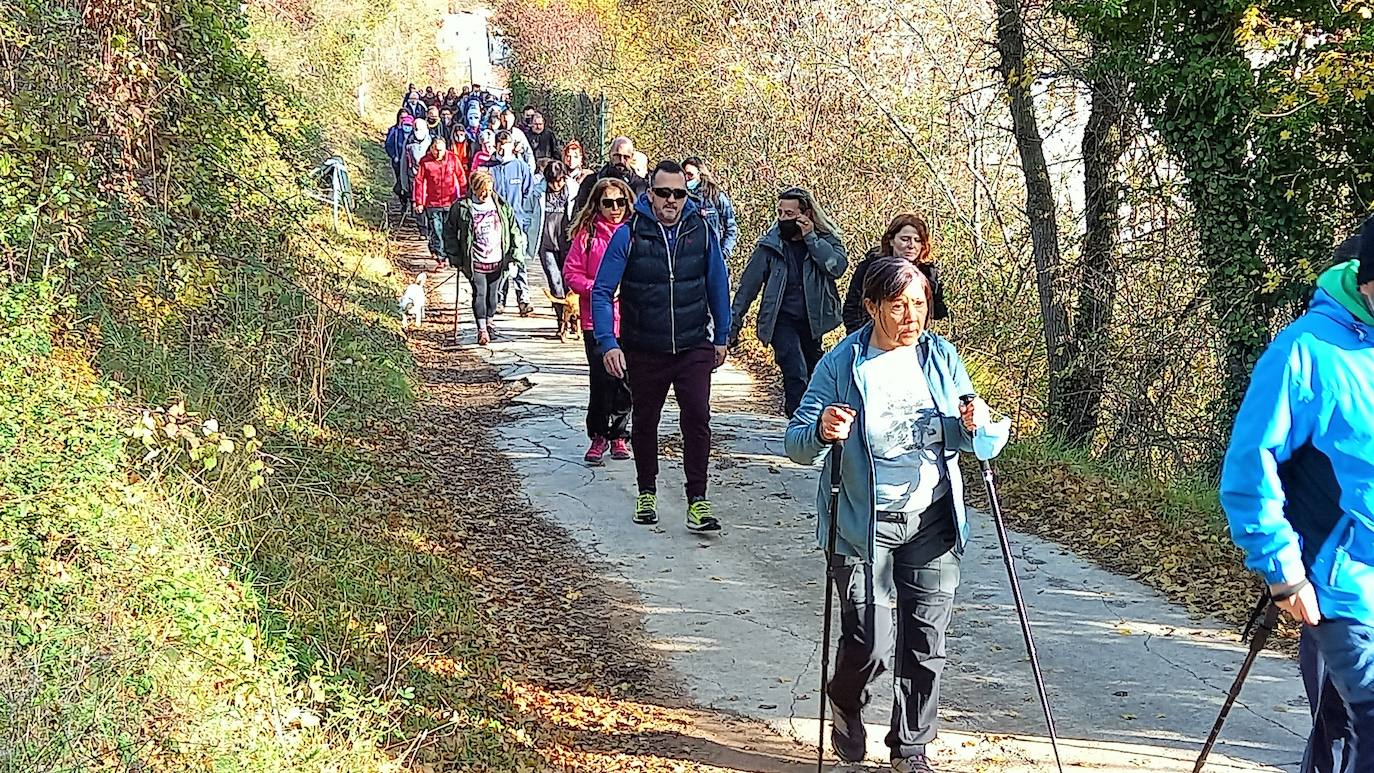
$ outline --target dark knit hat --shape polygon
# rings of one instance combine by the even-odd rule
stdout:
[[[1360,285],[1374,281],[1374,216],[1365,221],[1361,228],[1359,238],[1358,256],[1360,260],[1357,280]]]
[[[1362,225],[1359,232],[1347,238],[1335,248],[1333,257],[1339,262],[1344,262],[1355,259],[1359,260],[1357,281],[1360,285],[1374,280],[1374,217],[1370,217]]]

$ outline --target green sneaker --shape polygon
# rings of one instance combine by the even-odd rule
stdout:
[[[720,521],[713,515],[711,502],[703,497],[693,500],[689,505],[686,518],[686,529],[695,532],[706,532],[721,531]]]
[[[636,507],[633,520],[636,524],[651,525],[658,523],[658,517],[656,511],[657,501],[656,492],[641,492],[636,498]]]

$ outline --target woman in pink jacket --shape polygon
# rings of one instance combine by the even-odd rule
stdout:
[[[590,446],[583,459],[591,466],[601,466],[608,449],[613,459],[630,459],[630,452],[627,443],[631,404],[630,391],[625,381],[611,376],[606,370],[592,330],[590,295],[600,263],[614,232],[629,218],[634,199],[630,186],[618,179],[606,178],[596,182],[584,208],[576,214],[571,230],[571,246],[562,271],[568,290],[577,294],[580,300],[580,321],[590,373],[590,393],[586,422]],[[619,305],[615,309],[615,334],[619,335]]]

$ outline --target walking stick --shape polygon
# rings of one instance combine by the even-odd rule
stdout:
[[[1253,631],[1248,652],[1234,680],[1226,699],[1198,758],[1193,769],[1193,773],[1200,773],[1216,742],[1232,708],[1237,701],[1246,678],[1277,624],[1279,613],[1277,605],[1272,602],[1266,589],[1261,595],[1241,638]]]
[[[825,546],[826,574],[823,629],[818,722],[818,745],[817,772],[822,773],[824,769],[825,753],[825,714],[827,702],[828,678],[833,603],[832,592],[836,585],[835,559],[835,547],[838,537],[838,502],[841,485],[841,463],[844,449],[843,441],[836,441],[831,448],[830,501],[830,522]]]
[[[1053,716],[1033,639],[1032,631],[1016,571],[1009,538],[997,492],[995,477],[989,460],[979,459],[980,466],[1013,598],[1038,694],[1047,725],[1048,733],[1059,772],[1064,773]],[[973,396],[965,396],[963,400],[965,404],[972,402]]]

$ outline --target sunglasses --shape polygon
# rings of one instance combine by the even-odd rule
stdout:
[[[678,189],[663,187],[656,187],[651,190],[657,197],[665,199],[672,198],[680,201],[685,199],[689,195],[687,190],[683,189]]]
[[[600,201],[600,205],[605,208],[622,208],[626,206],[628,202],[627,198],[621,197],[619,198],[602,198]]]

